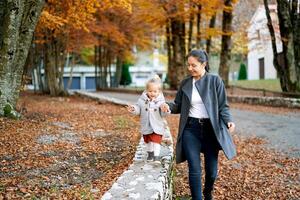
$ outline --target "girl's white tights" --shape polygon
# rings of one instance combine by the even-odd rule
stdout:
[[[153,142],[148,142],[150,143],[146,143],[146,148],[147,152],[153,152],[154,151],[153,146]]]
[[[154,152],[154,156],[159,156],[160,152],[160,144],[152,142],[148,142],[150,143],[146,143],[146,150],[149,152]]]
[[[154,155],[155,156],[159,156],[160,154],[160,144],[156,143],[153,143]]]

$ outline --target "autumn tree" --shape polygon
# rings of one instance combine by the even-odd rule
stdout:
[[[96,19],[90,28],[97,40],[95,48],[95,72],[97,76],[96,83],[97,89],[102,89],[108,87],[107,79],[111,80],[110,82],[110,87],[117,87],[121,80],[122,66],[132,58],[132,51],[133,47],[140,49],[145,49],[151,45],[151,38],[155,29],[150,22],[141,16],[145,13],[145,8],[140,1],[136,0],[134,1],[128,1],[114,2],[111,7],[104,10],[100,10],[95,15]],[[116,70],[115,74],[112,74],[112,64],[116,63]],[[112,81],[112,77],[114,77],[114,81]]]
[[[204,48],[204,41],[207,40],[206,45],[208,51],[210,51],[212,37],[218,36],[223,33],[215,27],[217,12],[223,10],[223,1],[219,0],[188,0],[190,1],[182,0],[164,0],[166,1],[157,0],[155,1],[151,1],[148,5],[150,9],[147,13],[146,18],[163,27],[165,27],[166,43],[168,55],[168,80],[171,88],[176,89],[180,82],[187,73],[185,66],[185,57],[188,51],[194,48]],[[224,6],[228,9],[229,6]],[[225,16],[226,20],[229,17]]]
[[[295,0],[277,0],[277,9],[281,39],[282,43],[282,64],[279,63],[280,55],[277,49],[276,44],[275,33],[271,18],[267,0],[264,1],[265,8],[268,21],[268,26],[271,37],[272,47],[274,57],[273,62],[275,69],[277,70],[280,81],[282,91],[289,92],[300,92],[300,20],[299,1]]]
[[[53,96],[61,95],[64,94],[63,75],[66,58],[69,52],[75,51],[78,48],[83,47],[81,46],[86,40],[83,33],[89,32],[87,26],[93,19],[93,15],[99,6],[100,6],[97,0],[87,0],[83,4],[81,0],[52,0],[48,1],[42,13],[35,35],[35,41],[39,48],[40,57],[43,59],[44,67],[44,92],[49,93]],[[78,39],[81,35],[83,38]]]
[[[16,105],[19,95],[22,79],[23,69],[30,46],[32,40],[32,36],[44,4],[44,0],[39,0],[9,1],[5,0],[0,2],[0,52],[0,115],[9,116],[13,117],[17,115],[15,111]]]

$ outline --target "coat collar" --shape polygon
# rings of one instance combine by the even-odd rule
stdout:
[[[191,101],[192,92],[193,84],[192,86],[193,82],[193,78],[194,77],[190,76],[185,83],[182,88],[182,91],[188,96],[190,103]],[[207,80],[207,72],[206,72],[203,77],[195,82],[195,85],[203,101],[205,101],[201,95],[204,91],[205,89],[204,85],[205,87]]]
[[[182,88],[182,91],[186,94],[189,99],[190,102],[191,100],[192,90],[192,86],[193,78],[194,77],[190,76],[185,83]]]
[[[195,82],[195,85],[203,102],[206,107],[208,104],[208,99],[206,98],[209,98],[205,95],[202,94],[205,94],[205,89],[206,91],[209,87],[206,85],[208,84],[207,81],[208,80],[207,77],[207,71],[204,76],[202,78]]]
[[[157,98],[152,101],[155,103],[156,103],[164,101],[164,96],[162,92],[161,92]],[[140,98],[144,101],[149,102],[150,100],[147,95],[147,92],[145,91],[144,90]]]

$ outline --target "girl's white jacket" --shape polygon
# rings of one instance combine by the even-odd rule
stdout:
[[[140,115],[141,134],[145,135],[150,134],[154,132],[154,133],[162,135],[165,135],[167,130],[167,124],[164,118],[168,113],[166,113],[162,112],[160,108],[161,104],[165,103],[165,99],[162,93],[154,100],[150,101],[150,100],[146,94],[145,90],[140,97],[135,105],[133,105],[135,109],[131,114]]]

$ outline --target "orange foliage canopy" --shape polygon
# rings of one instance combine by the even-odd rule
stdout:
[[[94,16],[99,12],[103,12],[106,10],[116,8],[114,9],[123,8],[129,12],[131,12],[131,0],[120,0],[116,1],[108,0],[63,0],[48,0],[46,5],[42,13],[35,33],[36,37],[36,43],[42,43],[47,42],[47,38],[53,37],[59,40],[64,40],[67,44],[68,51],[75,51],[85,46],[90,45],[95,42],[94,37],[91,32],[92,26],[90,25],[94,23],[98,19]]]

